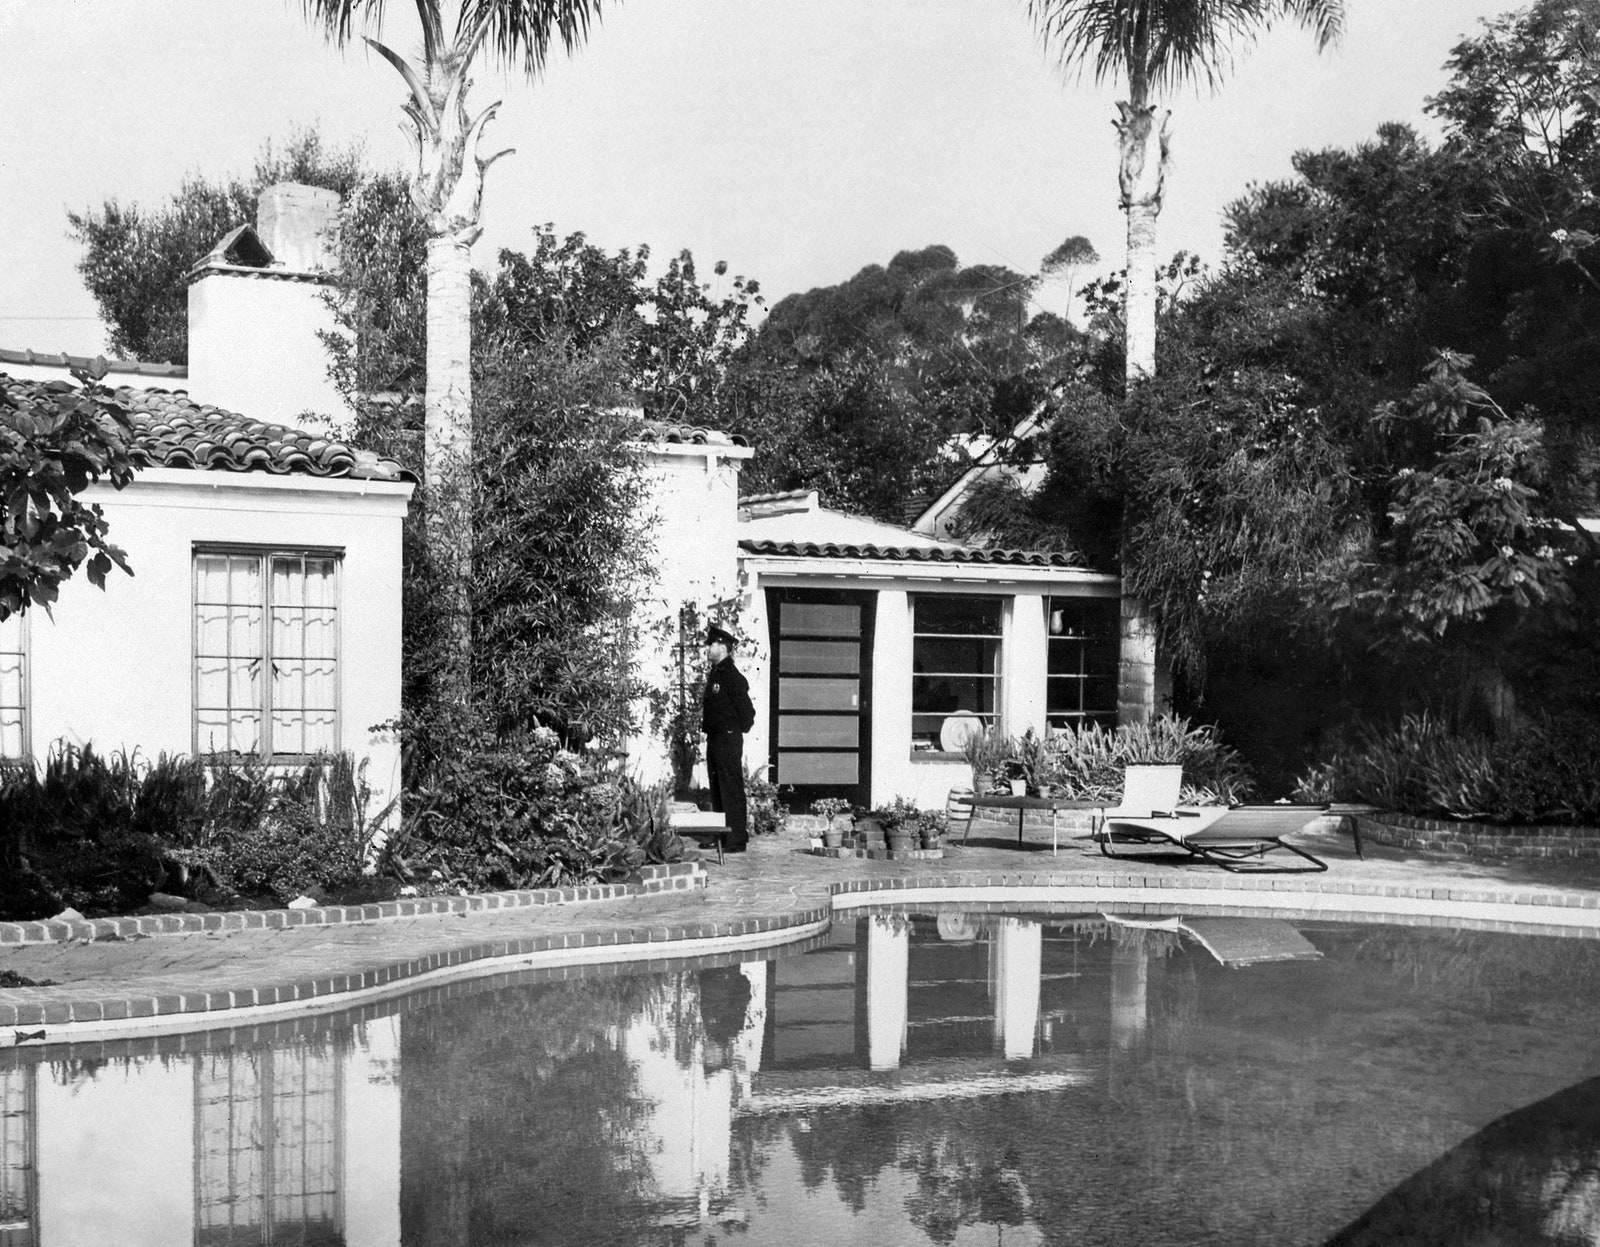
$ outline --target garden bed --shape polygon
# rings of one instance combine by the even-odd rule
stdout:
[[[1362,840],[1407,849],[1426,850],[1473,857],[1562,857],[1600,859],[1600,828],[1557,825],[1510,826],[1415,816],[1389,811],[1358,815]]]

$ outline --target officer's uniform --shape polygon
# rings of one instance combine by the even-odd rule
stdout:
[[[707,737],[706,754],[712,809],[725,814],[729,831],[728,848],[735,851],[745,849],[749,840],[742,754],[743,734],[754,724],[755,712],[749,696],[747,679],[735,668],[731,655],[716,664],[707,672],[703,702],[702,729]]]

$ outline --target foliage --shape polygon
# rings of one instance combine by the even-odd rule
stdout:
[[[1162,715],[1145,724],[1122,725],[1110,730],[1091,723],[1052,737],[1049,743],[1054,755],[1055,781],[1067,796],[1088,799],[1113,798],[1122,788],[1125,767],[1132,765],[1178,765],[1184,769],[1184,803],[1234,803],[1249,795],[1254,784],[1240,755],[1223,743],[1219,732],[1213,725],[1194,725],[1179,716]]]
[[[60,587],[82,565],[90,582],[103,590],[113,565],[132,575],[125,552],[109,541],[109,526],[99,505],[77,497],[92,482],[104,478],[119,490],[133,478],[131,419],[89,375],[76,374],[82,389],[58,382],[0,390],[0,621],[37,603],[48,609],[58,598]]]
[[[1400,467],[1390,482],[1387,533],[1379,546],[1372,593],[1378,613],[1397,618],[1411,637],[1443,636],[1451,626],[1481,622],[1492,612],[1522,612],[1571,599],[1562,547],[1568,545],[1546,516],[1539,515],[1536,500],[1546,469],[1541,426],[1532,420],[1511,418],[1463,375],[1468,359],[1441,351],[1404,407],[1386,406],[1377,415],[1381,425],[1402,430],[1399,436],[1434,446],[1431,464]]]
[[[899,252],[887,265],[870,265],[844,282],[787,297],[776,304],[758,331],[732,358],[719,412],[719,427],[743,433],[763,449],[746,473],[748,491],[817,488],[828,505],[903,523],[908,504],[942,490],[963,466],[951,451],[952,439],[983,432],[1006,434],[1037,405],[1051,383],[1068,372],[1078,356],[1080,335],[1057,316],[1028,318],[1027,301],[1038,279],[990,265],[963,266],[947,246]]]
[[[1016,742],[996,725],[991,724],[980,731],[970,732],[963,742],[962,749],[963,756],[975,773],[984,772],[995,773],[1014,750]]]
[[[412,883],[437,891],[548,887],[627,878],[649,861],[676,857],[676,838],[664,834],[664,794],[647,788],[613,764],[604,766],[593,754],[568,750],[549,727],[506,729],[467,709],[425,717],[408,715],[398,724],[411,783],[401,828],[385,847],[384,865]]]
[[[86,248],[77,267],[110,330],[109,350],[118,355],[150,362],[187,363],[187,273],[223,236],[244,222],[254,222],[258,194],[269,185],[289,180],[349,194],[362,178],[360,149],[330,149],[313,129],[293,134],[281,149],[264,146],[249,175],[218,180],[189,176],[165,203],[153,208],[107,200],[99,208],[67,213],[72,237]]]
[[[102,757],[93,747],[57,744],[41,768],[17,765],[0,776],[0,861],[7,882],[0,889],[0,907],[12,918],[39,918],[70,906],[88,915],[124,913],[142,906],[153,889],[224,903],[240,895],[282,903],[303,892],[328,893],[353,886],[363,874],[369,843],[389,811],[372,812],[363,770],[347,755],[320,756],[293,770],[271,769],[257,760],[161,755],[149,762],[124,752]]]
[[[778,786],[767,777],[767,767],[758,764],[747,771],[745,784],[749,833],[753,835],[780,834],[785,828],[789,814],[788,806],[782,802]]]
[[[830,821],[835,818],[851,813],[852,803],[845,798],[830,797],[815,800],[811,803],[809,809],[812,814]]]
[[[1531,720],[1512,735],[1499,739],[1453,729],[1435,715],[1406,715],[1391,727],[1360,731],[1353,742],[1301,776],[1296,794],[1308,799],[1365,802],[1408,814],[1512,824],[1600,824],[1600,726],[1589,716],[1545,717]]]

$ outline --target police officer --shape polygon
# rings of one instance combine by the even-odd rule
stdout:
[[[747,849],[748,829],[742,752],[744,735],[754,724],[755,714],[745,677],[736,669],[731,658],[736,641],[732,634],[714,625],[708,629],[706,640],[708,668],[705,679],[702,725],[707,740],[706,755],[713,811],[724,812],[729,830],[727,851],[738,852]]]

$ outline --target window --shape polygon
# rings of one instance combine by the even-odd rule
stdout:
[[[912,746],[914,750],[941,750],[941,734],[947,719],[956,714],[975,717],[986,727],[994,723],[997,716],[1001,653],[1001,599],[960,595],[918,595],[913,598]]]
[[[250,754],[264,757],[305,755],[338,748],[338,555],[331,553],[225,550],[196,552],[194,561],[195,635],[195,732],[197,752]]]
[[[27,718],[27,663],[24,639],[25,615],[15,613],[0,622],[0,761],[17,761],[26,757],[28,745]]]
[[[1107,727],[1115,726],[1117,713],[1118,637],[1118,603],[1113,599],[1057,597],[1050,599],[1048,619],[1049,641],[1047,712],[1050,728],[1060,730],[1092,723]]]

